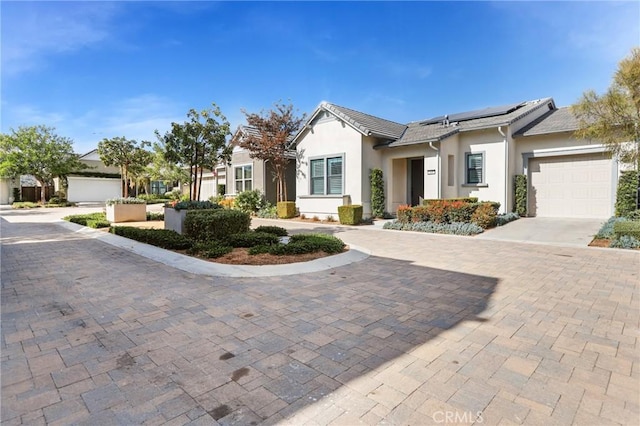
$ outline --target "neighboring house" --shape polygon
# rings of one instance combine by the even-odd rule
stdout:
[[[105,166],[99,157],[97,149],[95,149],[79,157],[80,161],[90,167],[81,171],[68,175],[67,180],[68,186],[66,190],[68,200],[72,202],[103,202],[108,199],[121,196],[121,181],[119,168],[114,166]],[[61,183],[59,179],[54,179],[56,192],[61,189]]]
[[[237,128],[230,142],[233,147],[231,162],[226,171],[226,194],[234,196],[243,191],[257,189],[263,193],[267,201],[273,204],[277,203],[277,183],[272,165],[267,161],[251,158],[250,152],[240,147],[239,145],[243,138],[250,134],[258,135],[258,130],[250,126],[242,125]],[[289,162],[285,174],[287,189],[286,200],[295,200],[296,194],[296,160],[295,151],[289,153]]]
[[[577,124],[567,108],[557,109],[552,97],[531,101],[442,116],[406,124],[400,124],[329,103],[322,102],[293,140],[303,163],[297,184],[297,205],[301,214],[322,216],[337,215],[337,206],[350,203],[363,205],[365,218],[371,215],[369,174],[372,168],[382,168],[385,183],[386,211],[393,213],[403,204],[418,205],[422,199],[470,197],[501,202],[501,212],[513,210],[513,181],[516,174],[528,174],[529,214],[541,216],[605,218],[612,215],[617,177],[617,162],[608,158],[602,145],[572,138]],[[556,172],[569,166],[574,172],[562,173]]]

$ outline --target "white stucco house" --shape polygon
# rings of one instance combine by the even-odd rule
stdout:
[[[301,214],[323,217],[337,214],[337,206],[348,203],[363,205],[365,218],[371,215],[369,173],[372,168],[382,168],[385,183],[386,211],[393,213],[403,204],[418,205],[422,199],[439,198],[477,197],[481,200],[501,202],[501,212],[511,211],[514,203],[513,184],[515,174],[526,174],[528,178],[528,214],[534,216],[589,218],[604,218],[612,216],[618,172],[618,163],[609,157],[601,143],[573,138],[577,123],[568,108],[557,108],[552,97],[466,112],[449,114],[430,119],[401,124],[326,102],[320,104],[293,140],[301,160],[297,184],[296,202]]]
[[[89,168],[67,176],[68,187],[67,190],[67,199],[72,202],[103,202],[110,198],[119,197],[121,194],[121,186],[120,171],[118,167],[104,165],[99,156],[97,149],[95,149],[79,157],[80,161],[90,167]],[[61,183],[58,178],[54,180],[55,190],[59,192]]]

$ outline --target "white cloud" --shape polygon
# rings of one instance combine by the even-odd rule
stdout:
[[[2,5],[2,67],[4,75],[14,75],[44,65],[47,56],[71,52],[106,41],[110,37],[112,22],[119,8],[118,3],[108,2],[71,3],[59,2],[7,2]]]

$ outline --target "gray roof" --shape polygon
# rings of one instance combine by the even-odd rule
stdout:
[[[513,135],[514,137],[523,136],[527,136],[574,131],[578,129],[578,120],[572,112],[570,107],[564,107],[552,110],[528,124]]]
[[[329,111],[338,117],[347,122],[364,134],[374,136],[391,139],[396,139],[400,137],[408,126],[398,123],[344,107],[329,103],[324,102],[318,107]]]
[[[426,124],[422,121],[409,123],[406,132],[397,140],[387,145],[389,147],[396,147],[428,142],[438,142],[459,132],[495,127],[502,125],[509,125],[541,107],[546,107],[550,102],[553,108],[554,106],[552,97],[538,100],[523,102],[520,107],[510,112],[505,114],[456,122],[451,120],[447,127],[441,122]],[[461,114],[453,114],[449,117],[454,117]]]

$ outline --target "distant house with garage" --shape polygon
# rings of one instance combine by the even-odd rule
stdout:
[[[501,212],[511,211],[514,203],[514,175],[525,174],[528,179],[528,214],[532,216],[588,218],[604,218],[612,216],[619,165],[597,141],[579,140],[572,135],[578,124],[568,108],[558,108],[551,97],[471,111],[447,114],[406,124],[398,123],[326,102],[320,104],[293,140],[303,166],[297,181],[296,203],[301,213],[310,216],[336,216],[339,204],[363,204],[365,217],[371,215],[369,174],[372,168],[382,168],[385,183],[386,211],[394,213],[401,204],[417,205],[424,199],[470,197],[501,202]]]

